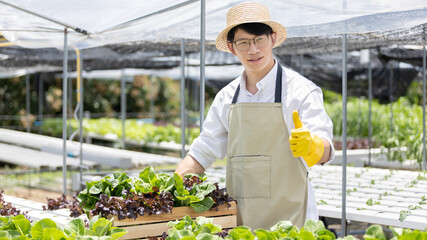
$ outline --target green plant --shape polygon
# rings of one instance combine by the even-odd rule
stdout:
[[[427,239],[427,227],[424,231],[407,229],[397,228],[390,227],[391,230],[394,236],[390,239],[393,240],[408,240],[423,239]],[[382,228],[378,225],[372,225],[366,230],[366,234],[364,235],[364,239],[367,240],[384,240],[388,239],[386,238]]]
[[[123,196],[123,191],[132,189],[131,180],[127,174],[123,172],[113,172],[113,178],[108,176],[100,180],[101,181],[86,182],[86,188],[78,194],[77,198],[85,212],[89,212],[90,210],[94,208],[96,202],[98,201],[101,194],[105,194],[109,196]]]
[[[372,137],[374,142],[379,144],[386,149],[389,159],[402,161],[406,159],[416,159],[420,165],[422,161],[422,110],[421,106],[411,103],[406,97],[400,97],[398,100],[392,103],[393,117],[392,124],[390,120],[391,112],[390,114],[391,104],[381,104],[375,100],[372,103]],[[350,97],[347,103],[347,136],[354,138],[367,138],[369,133],[369,102],[367,99]],[[334,136],[342,136],[342,101],[336,100],[340,98],[332,98],[336,101],[325,101],[324,106],[333,123],[334,128],[333,130]],[[406,148],[404,153],[401,152],[402,148]]]
[[[81,240],[85,239],[102,240],[117,240],[128,232],[124,229],[113,227],[111,221],[95,216],[90,221],[89,228],[86,228],[83,220],[78,218],[72,220],[63,227],[57,224],[53,220],[46,218],[38,221],[33,225],[22,215],[11,217],[0,217],[0,239],[5,240],[11,239],[26,240],[32,239],[37,240],[54,239]]]
[[[172,227],[168,231],[168,236],[165,240],[186,239],[195,239],[212,240],[221,239],[220,237],[214,234],[221,232],[222,229],[220,225],[214,224],[212,222],[213,218],[198,217],[194,220],[189,217],[190,216],[185,216],[182,220],[172,221],[168,223],[168,227]]]
[[[132,140],[144,143],[148,143],[153,142],[157,143],[164,142],[170,142],[181,143],[181,128],[171,124],[168,124],[164,126],[159,126],[149,123],[145,123],[136,119],[126,119],[125,124],[125,135],[127,140]],[[122,124],[120,119],[108,118],[100,118],[98,119],[83,119],[83,134],[88,136],[88,134],[101,136],[112,135],[116,136],[118,140],[122,135]],[[54,118],[45,119],[42,126],[42,131],[46,134],[59,137],[62,133],[62,119]],[[186,143],[191,144],[199,134],[199,128],[187,128]],[[70,126],[72,132],[78,130],[78,123],[74,118],[67,121]]]
[[[114,172],[113,177],[108,176],[96,181],[86,183],[87,188],[80,192],[77,198],[84,211],[88,214],[100,214],[103,216],[110,214],[116,216],[120,219],[129,218],[135,219],[138,215],[167,213],[172,211],[172,206],[178,207],[181,206],[190,206],[197,212],[203,212],[222,204],[228,203],[234,200],[229,197],[224,188],[219,190],[218,184],[205,181],[208,178],[204,175],[186,175],[183,180],[178,174],[156,173],[152,167],[148,167],[141,171],[138,178],[130,178],[126,173],[118,172]]]
[[[212,183],[207,182],[195,183],[190,189],[185,186],[182,178],[178,174],[174,173],[173,175],[175,183],[174,193],[175,201],[177,206],[189,206],[193,208],[197,212],[203,212],[209,210],[214,204],[213,198],[206,196],[216,189]]]
[[[139,178],[134,181],[134,191],[137,193],[163,192],[161,191],[169,192],[174,186],[174,178],[170,174],[162,173],[155,173],[154,168],[152,167],[148,167],[139,173]]]

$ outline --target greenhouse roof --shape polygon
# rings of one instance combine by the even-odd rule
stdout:
[[[191,0],[164,0],[159,2],[127,0],[121,1],[104,0],[84,1],[47,0],[43,1],[29,0],[1,0],[0,15],[0,32],[13,44],[27,48],[63,48],[65,26],[69,27],[68,45],[81,49],[134,42],[138,46],[146,44],[151,48],[154,41],[180,46],[178,40],[184,38],[196,41],[200,38],[200,17],[201,1]],[[308,0],[291,0],[286,2],[278,0],[257,0],[269,7],[272,19],[284,25],[288,31],[288,40],[283,46],[283,51],[293,52],[338,50],[341,42],[339,34],[352,34],[349,46],[351,50],[352,40],[358,48],[368,48],[374,45],[401,42],[413,44],[425,44],[425,27],[427,16],[427,2],[423,0],[363,0],[357,1],[335,0],[328,1]],[[206,39],[211,47],[217,35],[226,25],[226,11],[243,0],[206,0]],[[21,9],[12,8],[10,4],[15,5]],[[298,50],[292,46],[299,46]]]

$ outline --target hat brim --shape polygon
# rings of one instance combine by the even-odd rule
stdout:
[[[227,44],[227,36],[229,31],[233,28],[239,25],[246,23],[263,23],[271,27],[273,32],[277,33],[277,38],[274,46],[272,47],[274,48],[278,46],[285,41],[287,34],[286,28],[284,26],[277,22],[273,21],[261,21],[255,22],[251,21],[253,22],[248,22],[238,23],[231,25],[227,27],[217,36],[215,45],[218,50],[225,52],[230,52],[230,51]]]

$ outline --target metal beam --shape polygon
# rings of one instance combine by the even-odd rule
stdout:
[[[66,28],[68,28],[72,29],[77,32],[85,35],[89,35],[89,33],[87,31],[71,25],[60,21],[53,18],[49,17],[43,15],[29,10],[17,5],[6,2],[7,1],[0,0],[0,3],[7,5],[11,7],[27,13],[38,17],[46,20],[60,25]]]
[[[128,26],[134,23],[150,17],[156,15],[164,13],[190,4],[199,0],[188,0],[190,1],[183,2],[160,10],[131,20],[116,25],[105,29],[99,32],[99,33],[103,33],[123,28]]]

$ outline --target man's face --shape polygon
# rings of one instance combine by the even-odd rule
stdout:
[[[269,67],[273,59],[272,53],[272,49],[276,40],[276,33],[273,33],[269,36],[264,35],[258,36],[250,34],[245,31],[241,29],[238,29],[235,34],[233,43],[228,42],[228,46],[232,54],[238,57],[240,61],[244,67],[246,71],[260,72]],[[246,50],[239,50],[236,45],[242,40],[249,40],[249,48]],[[257,41],[257,37],[264,37],[268,39],[266,45],[260,47],[255,44],[255,41]]]

